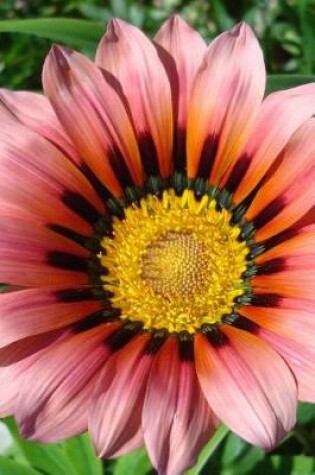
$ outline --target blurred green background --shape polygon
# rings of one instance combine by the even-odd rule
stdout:
[[[103,25],[111,18],[117,16],[127,20],[143,28],[149,35],[153,35],[161,23],[171,14],[175,12],[180,14],[208,40],[241,20],[246,20],[254,29],[264,49],[268,73],[277,74],[315,74],[315,44],[314,40],[315,26],[315,0],[196,0],[192,1],[178,0],[152,0],[148,1],[122,0],[70,0],[66,1],[60,0],[0,0],[0,32],[6,29],[21,30],[21,24],[15,28],[16,20],[26,19],[45,18],[47,22],[37,34],[59,40],[58,36],[53,35],[53,17],[61,17],[91,20],[101,23],[90,42],[77,38],[67,39],[66,43],[93,57],[96,41],[102,31]],[[18,33],[0,33],[0,85],[15,89],[40,89],[40,74],[42,62],[49,48],[51,40]],[[3,20],[11,20],[4,24]]]

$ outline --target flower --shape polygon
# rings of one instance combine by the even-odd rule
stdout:
[[[263,100],[265,81],[263,56],[252,30],[243,23],[218,37],[207,47],[198,34],[176,15],[163,24],[152,43],[139,29],[120,20],[112,20],[98,47],[95,63],[71,50],[53,45],[42,71],[44,95],[1,90],[0,164],[1,184],[0,280],[23,288],[0,296],[1,415],[14,414],[24,436],[43,441],[59,440],[89,429],[99,456],[112,458],[145,444],[152,462],[160,474],[177,475],[192,464],[221,421],[246,440],[268,451],[294,426],[297,399],[315,401],[314,301],[315,230],[314,219],[315,88],[313,84],[275,93]]]

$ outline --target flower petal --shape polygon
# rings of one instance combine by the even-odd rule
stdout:
[[[35,131],[48,140],[72,159],[75,163],[80,164],[81,159],[72,143],[70,139],[66,134],[56,116],[48,100],[45,96],[31,92],[21,91],[11,91],[0,88],[0,116],[13,118]]]
[[[100,69],[90,61],[79,53],[63,48],[54,46],[45,61],[43,72],[43,85],[45,93],[49,98],[60,121],[89,167],[116,197],[122,194],[121,185],[141,185],[143,179],[139,153],[134,133],[125,106],[114,89],[106,80]]]
[[[149,373],[152,357],[144,352],[150,338],[147,333],[136,338],[120,351],[112,356],[106,364],[99,378],[93,395],[89,417],[89,429],[100,457],[116,457],[118,452],[122,453],[121,448],[138,435],[141,422],[141,415],[147,378]]]
[[[172,162],[171,158],[173,142],[173,118],[171,92],[169,81],[165,70],[152,43],[138,28],[118,19],[115,19],[108,23],[107,32],[103,37],[98,47],[96,55],[96,64],[114,76],[118,81],[124,95],[127,99],[137,136],[144,167],[147,175],[158,175],[158,169],[161,177],[168,177],[171,172]]]
[[[201,386],[208,402],[218,417],[235,432],[246,440],[253,444],[268,450],[275,446],[292,427],[295,422],[296,400],[296,387],[294,379],[288,367],[279,355],[262,341],[250,333],[227,326],[221,327],[226,339],[216,347],[211,345],[205,336],[198,334],[195,339],[196,367]]]
[[[47,442],[65,438],[86,430],[87,426],[88,409],[94,385],[101,369],[110,353],[110,349],[104,343],[105,339],[117,328],[119,324],[104,324],[90,330],[71,335],[64,341],[57,342],[53,345],[25,371],[19,395],[16,401],[15,414],[22,436]]]
[[[189,100],[194,79],[198,68],[206,51],[206,44],[200,35],[192,28],[178,15],[172,15],[162,26],[155,36],[155,41],[167,51],[171,56],[171,61],[168,56],[164,64],[168,74],[172,88],[172,94],[174,105],[175,119],[174,156],[174,166],[177,171],[184,171],[186,167],[186,138],[187,120]],[[164,60],[162,54],[160,59]]]
[[[276,92],[268,96],[264,101],[256,121],[252,135],[242,154],[221,183],[221,186],[226,186],[230,191],[234,192],[233,197],[234,203],[238,204],[257,186],[268,171],[296,130],[315,113],[315,84],[308,84],[287,90]],[[228,186],[226,182],[230,176],[230,181]]]
[[[0,408],[0,417],[5,417],[14,414],[15,401],[20,392],[21,382],[25,371],[35,360],[39,358],[42,353],[46,351],[47,347],[59,338],[64,334],[64,329],[55,331],[23,339],[17,343],[14,343],[4,348],[0,349],[0,385],[1,389]]]
[[[35,223],[22,219],[18,220],[11,217],[2,216],[0,223],[0,272],[2,281],[16,285],[29,286],[58,285],[75,285],[90,284],[87,272],[87,259],[90,253],[72,241],[57,234]]]
[[[303,124],[292,137],[284,149],[281,155],[281,161],[279,165],[269,178],[261,187],[251,203],[246,213],[246,219],[251,221],[263,210],[271,203],[282,198],[294,183],[300,179],[303,183],[303,175],[308,175],[314,168],[315,145],[314,141],[315,129],[315,119],[310,119]]]
[[[211,183],[218,184],[221,177],[230,164],[238,155],[247,141],[262,100],[265,86],[265,70],[262,52],[256,39],[250,27],[243,23],[216,38],[210,45],[195,79],[189,106],[187,136],[188,176],[192,178],[199,176],[206,178],[210,177]]]
[[[303,343],[305,342],[298,342],[291,339],[280,336],[262,327],[259,331],[259,336],[269,343],[285,360],[292,371],[297,381],[298,395],[298,399],[304,401],[315,402],[315,353],[314,348],[310,348]]]
[[[79,233],[90,235],[92,230],[91,224],[98,219],[99,215],[104,212],[104,206],[87,180],[70,160],[49,142],[28,128],[11,120],[2,120],[1,124],[0,137],[0,171],[1,177],[0,200],[24,209],[42,218],[46,223],[62,225]]]
[[[5,346],[17,340],[46,332],[66,326],[81,319],[86,316],[94,313],[102,308],[100,300],[95,300],[90,287],[79,288],[75,289],[71,288],[45,286],[44,288],[39,288],[23,290],[15,292],[0,294],[0,347]]]
[[[314,337],[315,325],[314,315],[315,309],[315,302],[305,301],[302,308],[297,305],[291,305],[296,300],[283,298],[278,308],[272,308],[249,306],[244,306],[238,311],[243,315],[260,326],[265,328],[280,336],[302,342],[309,347],[315,347]]]
[[[152,462],[158,472],[167,475],[178,475],[194,464],[201,449],[213,433],[215,426],[213,416],[200,390],[193,362],[180,359],[177,340],[170,337],[156,356],[149,379],[143,410],[143,427],[145,444]]]

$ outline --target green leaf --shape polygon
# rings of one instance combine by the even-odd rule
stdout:
[[[0,475],[38,475],[41,473],[21,463],[12,460],[6,457],[0,456]]]
[[[274,472],[280,475],[287,473],[291,475],[314,475],[315,462],[314,458],[300,455],[295,456],[274,455],[270,457],[267,457],[271,462]]]
[[[315,405],[310,403],[299,403],[298,408],[297,416],[297,420],[299,424],[306,424],[311,422],[315,422]]]
[[[267,84],[266,89],[268,93],[282,89],[286,89],[294,87],[308,83],[315,82],[315,75],[269,75],[267,79]]]
[[[4,20],[0,21],[0,33],[8,32],[29,34],[48,39],[71,46],[90,49],[96,47],[97,43],[105,30],[103,25],[100,23],[87,20],[78,19],[56,18],[42,18],[38,19],[12,20]]]
[[[144,475],[148,473],[152,470],[152,467],[149,460],[146,452],[144,449],[140,449],[122,457],[118,459],[115,463],[113,470],[113,475],[138,474]]]
[[[14,421],[12,418],[8,418],[4,421],[7,426],[16,444],[30,465],[36,469],[41,473],[46,473],[50,475],[77,475],[75,468],[72,463],[72,462],[59,444],[42,444],[33,442],[23,439],[19,436],[18,430]],[[1,470],[0,475],[2,475]]]
[[[102,463],[96,456],[91,442],[89,437],[87,433],[80,436],[72,438],[64,442],[61,447],[65,453],[72,462],[74,468],[75,468],[77,475],[102,475],[103,472]]]

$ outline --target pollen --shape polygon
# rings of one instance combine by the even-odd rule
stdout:
[[[124,219],[113,218],[113,232],[111,237],[104,237],[101,243],[102,251],[99,256],[104,273],[101,277],[104,289],[110,292],[112,306],[120,310],[122,319],[142,322],[145,330],[164,329],[172,333],[187,332],[192,334],[199,330],[203,324],[218,324],[223,316],[234,312],[235,298],[248,291],[248,285],[242,277],[247,265],[246,257],[249,251],[246,242],[238,239],[241,231],[240,226],[231,224],[231,213],[226,209],[217,210],[215,198],[205,195],[198,201],[191,190],[186,190],[180,198],[171,189],[163,192],[162,199],[149,194],[138,203],[126,207]]]

